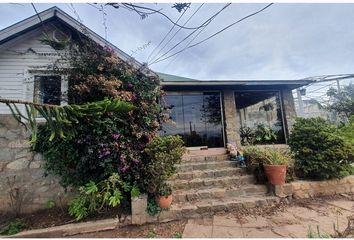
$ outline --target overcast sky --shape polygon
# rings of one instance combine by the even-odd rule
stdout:
[[[204,43],[179,54],[176,59],[171,58],[151,66],[152,70],[198,79],[298,79],[316,75],[348,73],[354,73],[354,4],[298,4],[276,3],[263,12],[232,27]],[[116,9],[105,6],[107,31],[107,39],[125,52],[132,55],[140,62],[146,62],[148,56],[171,28],[172,24],[162,16],[157,14],[151,15],[143,20],[136,14],[124,9]],[[263,7],[268,4],[234,3],[212,21],[192,43],[198,42],[231,23]],[[0,30],[8,26],[33,15],[35,12],[30,4],[2,4],[0,6]],[[105,36],[102,14],[99,10],[87,4],[72,4],[85,25],[100,35]],[[186,26],[198,26],[226,4],[208,4],[203,5]],[[70,4],[45,4],[35,3],[36,8],[41,11],[56,5],[76,19],[78,18]],[[158,8],[175,20],[181,15],[175,9],[171,8],[172,4],[143,4],[150,7]],[[191,32],[191,30],[181,30],[160,54],[165,52]],[[178,23],[183,24],[195,11],[202,4],[198,3],[193,3]],[[190,38],[174,50],[182,49],[191,39]],[[170,35],[177,31],[179,27],[175,27]]]

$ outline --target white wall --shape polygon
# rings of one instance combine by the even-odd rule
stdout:
[[[43,39],[43,34],[41,30],[37,28],[6,43],[0,46],[0,98],[15,99],[33,101],[33,88],[34,84],[33,79],[34,74],[33,70],[43,70],[50,64],[54,63],[59,57],[58,52],[49,46],[41,43],[40,40]],[[0,114],[8,114],[11,112],[6,105],[0,102]],[[46,29],[47,34],[50,36],[53,30],[53,27],[49,25]],[[49,56],[43,54],[50,54]],[[33,53],[30,49],[34,51]]]

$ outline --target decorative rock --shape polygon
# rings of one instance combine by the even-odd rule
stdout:
[[[43,162],[40,161],[32,161],[29,166],[32,170],[33,169],[40,168],[41,167],[41,163]]]
[[[13,148],[30,148],[30,145],[28,141],[26,140],[14,140],[16,141],[11,141],[8,145],[8,147]]]
[[[25,158],[26,159],[22,159],[16,160],[14,161],[9,163],[6,167],[9,169],[16,170],[24,169],[28,167],[29,161],[29,160]]]

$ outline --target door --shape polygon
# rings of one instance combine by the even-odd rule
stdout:
[[[190,147],[195,146],[222,147],[224,146],[223,137],[222,116],[220,96],[220,93],[216,92],[194,92],[168,93],[164,98],[166,104],[170,110],[170,118],[171,122],[163,124],[162,135],[180,135],[184,139],[186,146]]]

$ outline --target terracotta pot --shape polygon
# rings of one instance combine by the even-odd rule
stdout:
[[[285,165],[264,165],[264,169],[267,177],[271,184],[276,185],[283,185],[285,184],[286,172],[287,166]]]
[[[161,208],[165,209],[169,208],[172,202],[172,195],[167,196],[169,197],[162,196],[156,197],[156,200],[158,204]]]

